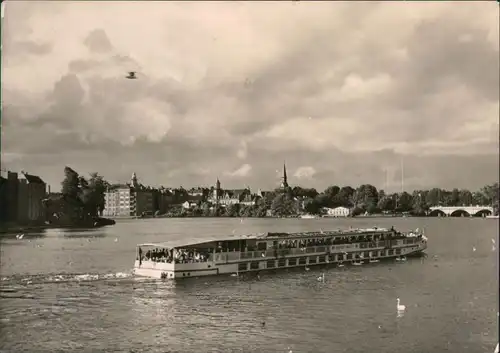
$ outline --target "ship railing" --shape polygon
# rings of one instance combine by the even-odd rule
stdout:
[[[370,242],[338,245],[309,247],[305,248],[293,248],[262,251],[252,251],[239,253],[240,257],[235,259],[235,253],[219,253],[215,255],[220,257],[215,260],[217,261],[226,261],[252,259],[264,259],[288,256],[289,255],[299,255],[319,253],[320,254],[328,252],[337,252],[356,249],[368,249],[383,248],[387,245],[385,241],[380,241],[378,242]],[[223,254],[231,254],[231,257],[224,257]]]
[[[240,254],[242,253],[236,252],[227,252],[223,253],[216,253],[214,258],[215,262],[222,262],[235,261],[240,260]]]

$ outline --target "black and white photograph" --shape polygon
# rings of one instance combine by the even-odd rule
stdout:
[[[499,166],[500,66],[499,5],[497,1],[129,1],[68,1],[7,0],[1,2],[0,295],[0,353],[494,353],[499,351]]]

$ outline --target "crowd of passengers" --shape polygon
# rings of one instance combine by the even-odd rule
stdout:
[[[177,249],[171,249],[159,248],[148,250],[143,256],[141,247],[139,249],[139,254],[141,261],[148,261],[168,263],[190,263],[203,262],[207,261],[209,252],[208,251],[204,253],[195,250]]]

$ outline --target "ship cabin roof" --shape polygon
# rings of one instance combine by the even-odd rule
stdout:
[[[331,237],[360,236],[360,235],[378,233],[385,233],[392,232],[392,230],[381,228],[373,228],[371,229],[357,229],[326,231],[320,231],[293,233],[265,233],[246,235],[237,235],[208,238],[189,238],[156,243],[144,243],[136,245],[139,247],[152,247],[173,249],[176,248],[192,248],[217,246],[217,243],[224,242],[250,240],[262,241],[291,239],[317,239]]]

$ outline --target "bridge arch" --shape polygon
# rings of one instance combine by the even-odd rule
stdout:
[[[474,217],[482,217],[492,215],[492,211],[489,209],[482,209],[473,214]]]
[[[469,217],[471,216],[470,213],[463,209],[457,209],[450,213],[450,216],[453,217]]]
[[[432,217],[445,217],[446,215],[447,214],[443,211],[439,209],[433,209],[435,210],[431,210],[428,215]]]

